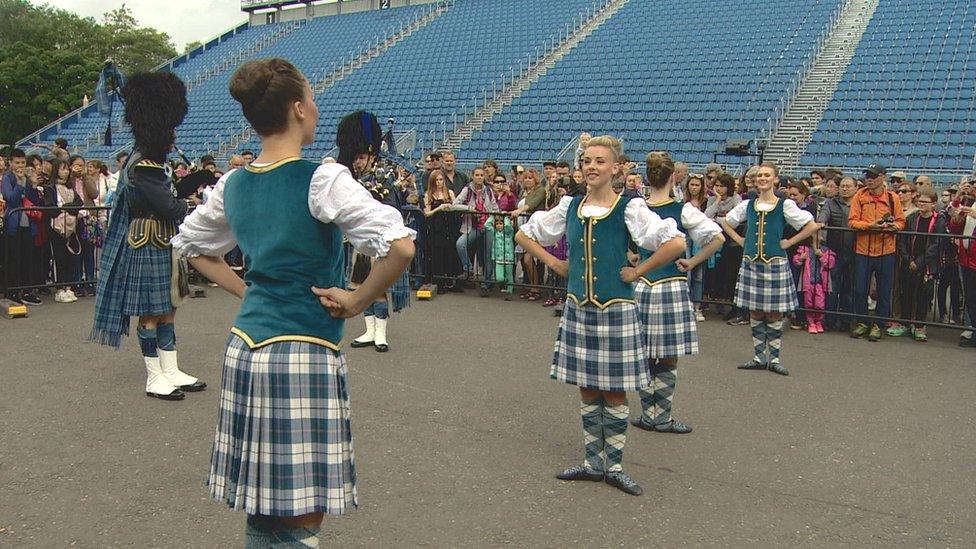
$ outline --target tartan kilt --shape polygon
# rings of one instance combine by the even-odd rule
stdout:
[[[735,294],[734,304],[739,307],[751,311],[787,313],[795,310],[798,306],[796,290],[789,262],[784,259],[767,262],[743,259],[740,269]]]
[[[311,343],[292,341],[278,342],[253,350],[237,335],[231,334],[226,346],[218,416],[208,481],[211,497],[236,510],[244,510],[249,514],[294,516],[317,512],[340,515],[358,504],[347,385],[347,367],[342,353]]]
[[[594,306],[579,306],[570,298],[565,304],[558,331],[550,377],[583,388],[598,390],[622,392],[646,388],[650,383],[647,367],[647,354],[643,344],[641,327],[637,317],[637,306],[632,303],[615,303],[602,310]]]
[[[124,289],[122,309],[122,313],[129,316],[150,316],[166,314],[175,309],[172,300],[172,248],[161,249],[148,244],[137,248],[129,248],[127,257],[128,265],[126,276],[121,285]],[[129,245],[123,242],[123,246]]]
[[[398,312],[410,305],[410,296],[411,292],[409,271],[405,271],[394,283],[388,291],[391,299],[390,305],[393,312]]]
[[[636,284],[635,295],[637,302],[638,317],[643,329],[644,341],[649,357],[653,359],[677,358],[686,355],[697,355],[699,351],[699,343],[694,308],[690,300],[688,285],[685,280],[671,280],[652,285],[640,281]]]

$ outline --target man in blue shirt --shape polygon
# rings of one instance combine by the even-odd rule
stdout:
[[[3,199],[6,203],[5,236],[7,240],[9,264],[8,284],[13,287],[26,286],[31,284],[31,269],[34,264],[34,246],[32,230],[36,230],[25,212],[15,210],[24,207],[24,199],[28,197],[29,186],[26,176],[26,156],[23,150],[16,148],[11,153],[11,168],[0,181]],[[33,290],[22,292],[7,292],[7,298],[15,302],[40,305],[41,301]]]

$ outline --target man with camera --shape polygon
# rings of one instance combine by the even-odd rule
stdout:
[[[855,310],[858,315],[858,322],[850,335],[855,338],[867,337],[869,341],[878,341],[882,335],[881,322],[868,320],[868,297],[872,275],[876,281],[877,303],[875,313],[877,317],[891,317],[892,288],[896,264],[896,232],[905,229],[905,218],[900,197],[886,187],[886,169],[875,162],[864,170],[865,187],[855,193],[851,200],[848,226],[856,230],[854,267],[855,273]]]

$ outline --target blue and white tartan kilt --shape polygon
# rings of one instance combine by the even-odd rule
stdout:
[[[390,306],[393,311],[397,312],[410,306],[410,296],[411,292],[409,272],[405,271],[393,284],[388,291],[391,301]]]
[[[687,281],[681,280],[670,280],[651,285],[641,281],[636,284],[635,293],[638,310],[638,317],[642,326],[645,345],[650,358],[655,359],[677,358],[686,355],[697,355],[699,351],[699,343],[694,308],[690,300]]]
[[[137,248],[129,248],[127,257],[129,263],[126,277],[122,282],[124,293],[122,313],[129,316],[150,316],[166,314],[173,310],[171,291],[172,283],[172,248],[162,249],[149,244]]]
[[[316,512],[339,515],[358,505],[345,359],[341,353],[313,343],[286,341],[251,350],[239,336],[231,334],[226,347],[219,410],[208,483],[212,498],[247,513],[277,516],[296,516]]]
[[[602,310],[594,306],[579,306],[570,298],[565,304],[558,331],[550,377],[582,388],[615,392],[632,391],[645,388],[651,383],[647,367],[647,354],[643,344],[641,327],[637,317],[637,306],[632,303],[615,303]]]
[[[798,307],[797,295],[789,262],[785,259],[767,262],[743,259],[739,272],[734,301],[735,306],[751,311],[782,313],[793,311]]]

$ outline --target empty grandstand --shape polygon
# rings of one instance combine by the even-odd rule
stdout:
[[[250,21],[158,69],[174,71],[188,82],[191,111],[180,131],[179,145],[192,156],[210,153],[222,158],[235,151],[258,146],[226,88],[234,68],[247,59],[280,55],[293,61],[312,80],[322,115],[317,138],[307,155],[320,156],[331,149],[335,125],[341,114],[360,107],[397,120],[398,130],[415,132],[419,148],[452,147],[462,163],[491,158],[507,162],[536,162],[572,149],[580,131],[621,135],[632,153],[664,148],[694,165],[721,159],[727,139],[750,140],[754,153],[772,137],[787,166],[860,166],[876,160],[896,168],[961,173],[972,171],[976,137],[973,131],[976,7],[969,0],[639,0],[563,0],[557,3],[516,0],[456,0],[318,16],[315,9],[252,13]],[[25,142],[63,137],[90,157],[107,157],[126,145],[130,136],[121,120],[113,120],[114,144],[101,144],[107,121],[92,107],[78,111],[25,138]],[[848,45],[847,58],[839,59],[834,43]],[[820,108],[807,107],[806,93],[817,97]]]

